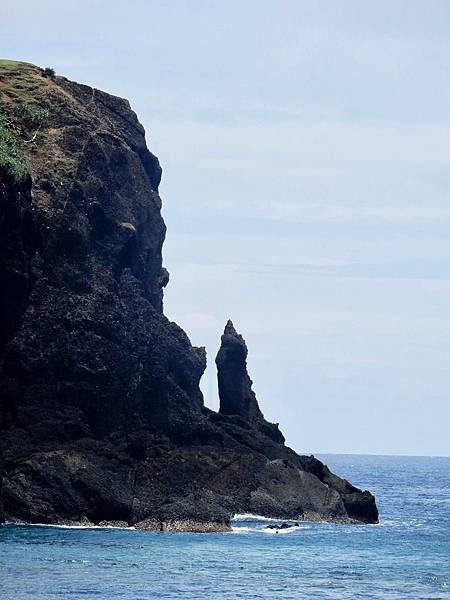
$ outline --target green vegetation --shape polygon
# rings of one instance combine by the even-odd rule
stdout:
[[[0,164],[16,181],[20,181],[29,171],[24,150],[35,151],[38,145],[44,141],[44,134],[42,130],[47,121],[49,114],[40,94],[40,78],[44,72],[30,64],[1,59],[0,64]]]
[[[42,126],[45,122],[49,115],[48,109],[44,109],[40,108],[34,109],[30,104],[24,103],[14,104],[11,110],[12,114],[16,116],[20,119],[24,126],[29,127],[38,126]]]
[[[29,150],[33,150],[44,141],[40,131],[45,122],[48,117],[48,110],[31,108],[29,104],[19,103],[20,104],[2,105],[2,110],[3,114],[0,114],[0,166],[2,166],[11,174],[15,181],[21,180],[29,171],[24,151],[26,145]]]
[[[0,63],[0,84],[1,100],[5,96],[9,98],[13,102],[31,104],[35,102],[34,93],[39,87],[39,83],[34,76],[38,69],[29,64],[12,61],[8,61],[2,60]]]
[[[46,68],[42,70],[43,75],[52,79],[55,77],[55,71],[53,68],[47,67]]]
[[[3,167],[12,177],[17,182],[21,181],[29,172],[25,156],[23,152],[23,142],[18,134],[12,130],[8,129],[5,118],[0,115],[0,167]]]

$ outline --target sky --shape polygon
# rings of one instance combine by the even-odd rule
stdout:
[[[268,419],[279,423],[289,445],[300,452],[450,455],[450,3],[446,0],[311,1],[297,0],[130,0],[126,3],[101,0],[4,0],[0,6],[0,56],[55,68],[57,73],[129,99],[145,128],[150,149],[160,158],[164,174],[160,189],[168,231],[163,260],[172,277],[165,293],[165,313],[185,329],[194,344],[207,347],[208,368],[201,382],[207,406],[217,409],[218,401],[214,360],[226,320],[231,318],[249,346],[248,366],[261,408]]]

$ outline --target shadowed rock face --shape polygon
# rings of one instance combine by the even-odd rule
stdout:
[[[238,415],[250,423],[259,430],[275,441],[282,444],[285,440],[277,425],[267,422],[259,407],[255,394],[252,389],[252,381],[248,374],[246,361],[248,353],[246,342],[236,331],[230,319],[226,325],[221,341],[221,346],[216,358],[220,407],[219,412],[224,415]]]
[[[246,361],[248,353],[246,344],[241,335],[236,332],[232,322],[228,320],[221,339],[221,346],[216,358],[220,406],[219,413],[226,415],[239,415],[249,421],[259,421],[264,418],[257,403],[256,397],[252,389],[252,382],[248,374]]]
[[[235,512],[252,512],[270,516],[373,522],[378,518],[374,497],[330,473],[327,467],[313,457],[300,456],[286,446],[277,426],[266,422],[256,400],[246,368],[247,347],[229,322],[217,359],[221,405],[219,414],[205,408],[199,385],[206,363],[205,349],[193,347],[184,331],[162,314],[162,290],[169,280],[160,256],[165,233],[158,190],[161,172],[158,160],[146,147],[144,131],[127,101],[60,77],[48,78],[34,65],[0,62],[1,107],[13,127],[29,141],[36,130],[24,117],[19,103],[26,93],[28,106],[49,111],[38,132],[38,142],[24,145],[30,174],[16,180],[5,167],[0,167],[0,518],[33,522],[108,521],[149,524],[158,529],[201,527],[223,529]]]

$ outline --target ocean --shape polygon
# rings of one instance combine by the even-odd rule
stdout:
[[[233,533],[211,534],[166,533],[138,531],[133,529],[69,528],[41,526],[0,525],[0,600],[43,600],[60,599],[83,600],[143,600],[165,598],[214,599],[329,599],[390,598],[450,599],[450,458],[370,456],[356,455],[320,455],[333,471],[375,494],[380,512],[380,523],[376,525],[344,525],[300,522],[300,526],[284,530],[266,529],[267,525],[274,522],[243,514],[233,521]]]

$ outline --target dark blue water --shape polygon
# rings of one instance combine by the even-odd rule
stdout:
[[[346,526],[303,522],[299,529],[277,534],[264,530],[266,522],[237,520],[233,534],[200,534],[160,533],[105,529],[71,529],[6,525],[0,528],[0,600],[44,600],[61,599],[84,600],[146,600],[156,598],[234,599],[365,598],[450,598],[450,514],[450,458],[415,458],[331,455],[322,457],[334,471],[376,494],[381,516],[380,524],[369,526]]]

